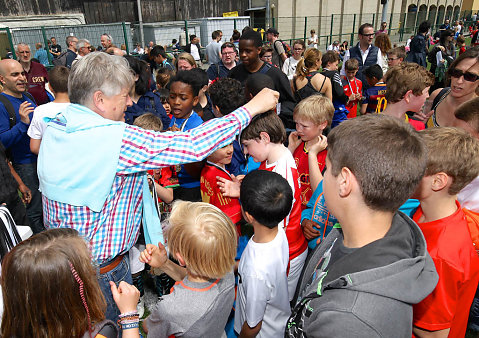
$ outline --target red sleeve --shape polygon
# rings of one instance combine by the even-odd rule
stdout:
[[[448,263],[442,259],[433,259],[439,278],[438,284],[432,293],[421,302],[413,306],[414,317],[413,324],[419,328],[431,331],[435,331],[450,328],[458,305],[459,292],[459,288],[464,278],[463,274]]]

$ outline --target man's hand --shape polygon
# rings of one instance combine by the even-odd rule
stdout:
[[[180,131],[180,129],[178,127],[174,126],[170,127],[166,130],[171,131]]]
[[[244,177],[244,175],[240,175],[237,177],[231,174],[232,180],[229,180],[225,178],[217,176],[217,184],[219,188],[219,189],[225,197],[238,198],[240,197],[240,190],[241,182]]]
[[[294,152],[299,145],[301,144],[302,140],[300,139],[297,131],[292,131],[294,132],[291,132],[288,138],[288,148],[292,154]]]
[[[148,264],[152,267],[156,268],[160,268],[169,260],[167,254],[165,247],[162,243],[158,243],[158,247],[152,244],[147,244],[145,249],[140,255],[140,261]]]
[[[19,189],[22,195],[22,199],[23,203],[28,204],[31,202],[32,195],[31,194],[31,190],[23,183],[19,185]]]
[[[279,99],[279,92],[266,88],[264,88],[251,100],[246,104],[244,106],[249,112],[252,117],[258,114],[263,113],[267,111],[275,109]]]
[[[29,101],[26,101],[22,102],[19,108],[19,114],[22,122],[27,123],[25,124],[30,124],[30,119],[29,114],[33,112],[34,108],[30,102]]]
[[[313,227],[316,226],[316,227],[319,225],[314,222],[310,220],[306,219],[304,219],[301,224],[302,230],[303,228],[303,233],[305,237],[308,241],[316,238],[320,236],[321,235],[320,231],[317,230]]]

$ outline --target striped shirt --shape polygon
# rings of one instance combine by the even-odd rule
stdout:
[[[100,212],[95,212],[85,206],[75,206],[57,201],[50,200],[43,195],[44,223],[48,228],[63,227],[75,228],[88,241],[94,259],[100,264],[111,260],[120,254],[126,253],[136,242],[143,211],[143,200],[142,196],[143,178],[147,170],[183,163],[196,162],[200,161],[215,150],[231,143],[236,135],[249,124],[250,116],[247,110],[243,108],[239,108],[234,112],[220,119],[214,119],[186,132],[167,132],[163,133],[147,131],[134,126],[126,126],[122,141],[121,149],[115,177],[109,194]]]

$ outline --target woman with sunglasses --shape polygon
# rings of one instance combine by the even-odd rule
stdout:
[[[450,66],[447,72],[447,76],[450,80],[450,87],[442,88],[435,90],[428,99],[428,102],[432,102],[431,111],[424,118],[430,116],[427,123],[427,127],[448,126],[455,126],[456,118],[454,112],[459,105],[477,97],[476,91],[479,85],[479,46],[467,50],[456,59]]]

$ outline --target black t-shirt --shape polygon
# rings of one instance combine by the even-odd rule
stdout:
[[[50,48],[50,50],[54,53],[61,53],[61,49],[62,50],[60,45],[56,44],[55,45],[51,45]],[[56,55],[55,57],[57,57]]]
[[[280,117],[284,123],[286,128],[294,129],[295,127],[292,116],[296,103],[292,93],[289,81],[287,77],[279,68],[272,66],[265,74],[272,79],[275,87],[274,90],[278,91],[280,95],[279,100],[281,104],[281,112]],[[244,85],[249,76],[253,74],[247,70],[243,64],[239,64],[231,70],[229,77],[238,80]],[[264,65],[256,72],[260,72],[266,66]]]

